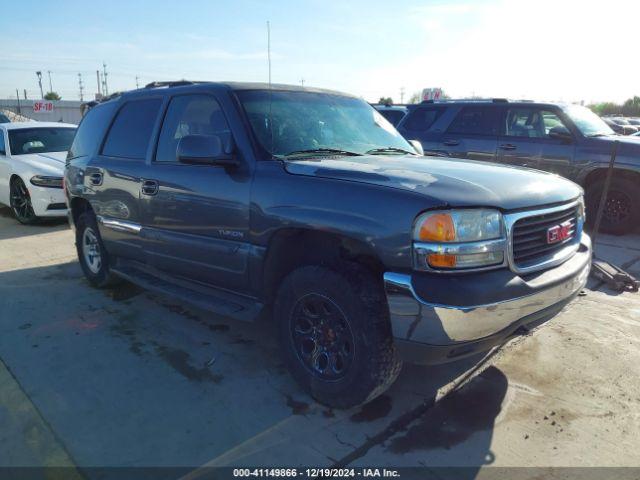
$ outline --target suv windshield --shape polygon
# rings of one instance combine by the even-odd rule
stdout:
[[[279,158],[309,155],[356,155],[368,153],[389,154],[415,153],[412,147],[385,118],[367,103],[360,99],[332,94],[301,91],[281,91],[253,90],[237,92],[257,140],[268,153]]]
[[[38,128],[15,129],[8,132],[11,154],[18,155],[35,153],[58,152],[68,151],[73,140],[75,132],[75,128],[50,128],[36,127]]]
[[[570,105],[563,108],[563,109],[583,135],[588,136],[616,135],[615,133],[600,117],[587,108],[579,105]]]

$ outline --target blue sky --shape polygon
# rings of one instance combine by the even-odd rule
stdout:
[[[573,101],[621,100],[640,93],[637,26],[640,4],[637,0],[606,2],[599,0],[538,0],[534,2],[500,0],[344,1],[317,0],[281,1],[106,1],[102,2],[21,0],[3,2],[0,20],[0,98],[15,97],[15,89],[26,89],[30,98],[39,96],[35,70],[44,71],[44,89],[48,90],[47,70],[52,72],[53,89],[67,99],[78,99],[78,75],[81,71],[88,95],[96,91],[96,70],[106,61],[110,91],[134,88],[136,75],[141,85],[153,80],[180,79],[267,81],[266,20],[271,21],[273,82],[298,83],[347,91],[375,101],[381,94],[400,101],[400,89],[404,87],[406,97],[424,87],[441,87],[451,95],[459,97],[475,95]]]

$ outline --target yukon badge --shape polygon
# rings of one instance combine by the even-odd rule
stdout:
[[[547,230],[547,244],[554,244],[572,237],[572,222],[568,221],[558,225],[551,227]]]

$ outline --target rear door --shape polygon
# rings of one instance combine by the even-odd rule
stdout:
[[[553,109],[533,106],[516,106],[507,108],[504,118],[504,129],[498,141],[498,149],[499,161],[507,164],[538,169],[566,175],[571,167],[575,148],[574,143],[549,137],[549,131],[555,127],[563,127],[569,131],[560,115]]]
[[[496,105],[467,105],[462,106],[442,136],[440,147],[452,157],[486,161],[496,161],[496,157],[500,108]]]
[[[251,174],[249,162],[238,153],[240,165],[231,167],[179,163],[176,154],[178,143],[184,135],[218,135],[229,150],[234,143],[227,118],[233,112],[230,103],[223,111],[221,99],[212,93],[188,93],[174,96],[170,99],[159,134],[156,152],[148,166],[143,182],[142,201],[144,208],[144,221],[143,232],[146,254],[150,265],[177,278],[183,278],[213,286],[242,291],[248,287],[249,225],[249,209]]]
[[[140,236],[142,217],[139,199],[145,160],[150,150],[152,133],[159,119],[162,97],[145,97],[145,98],[126,101],[120,107],[114,118],[95,162],[90,162],[85,171],[85,182],[92,191],[91,202],[97,215],[101,236],[108,250],[115,256],[145,262]]]

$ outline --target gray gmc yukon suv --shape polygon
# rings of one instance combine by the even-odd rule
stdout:
[[[331,91],[282,85],[177,82],[159,83],[117,96],[90,109],[80,124],[68,157],[64,181],[80,264],[89,282],[99,288],[123,279],[229,317],[252,322],[263,309],[271,314],[281,342],[283,356],[295,380],[320,402],[340,408],[367,402],[385,390],[399,374],[403,359],[428,364],[447,362],[490,349],[528,325],[548,319],[574,297],[586,283],[591,261],[590,240],[583,232],[584,210],[581,187],[556,175],[481,162],[420,156],[377,111],[359,98]]]

